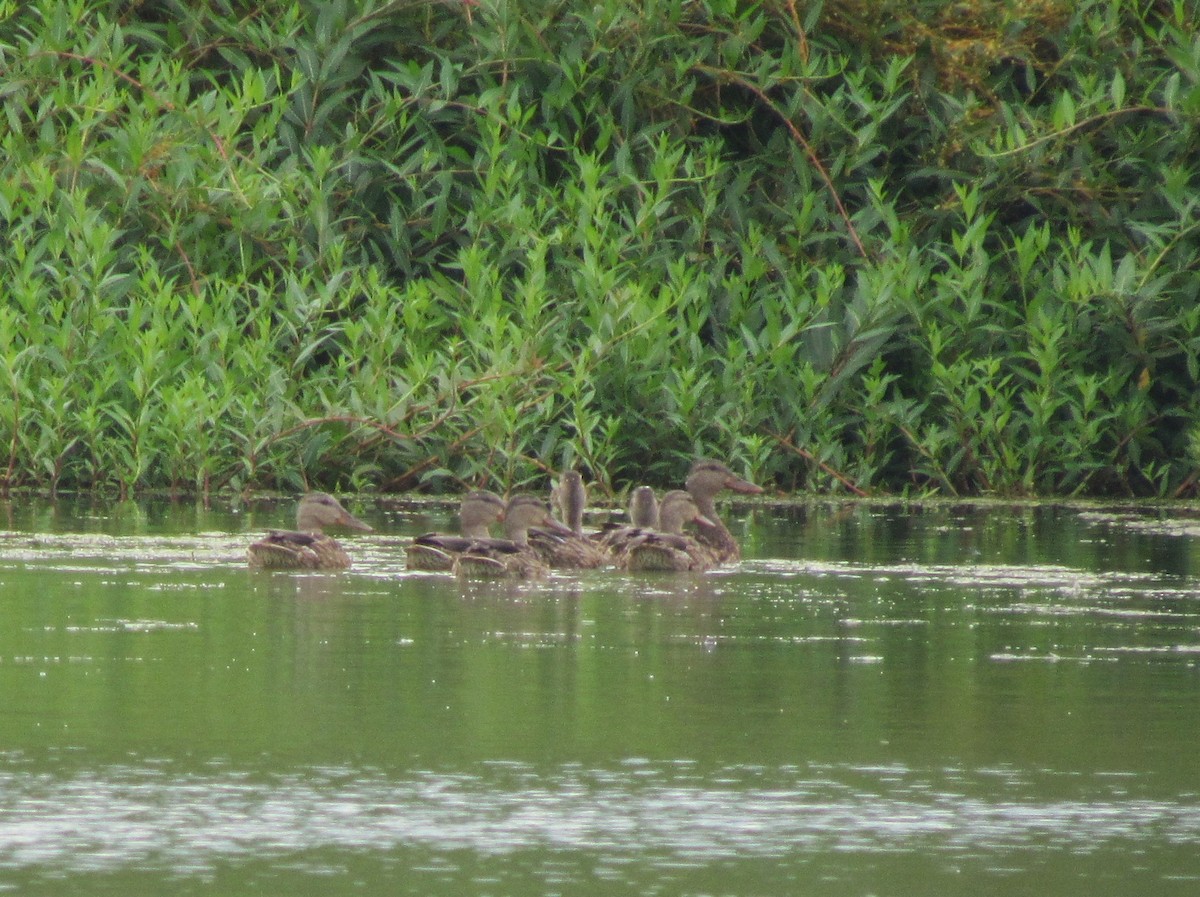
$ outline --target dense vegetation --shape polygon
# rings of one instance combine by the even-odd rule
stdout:
[[[717,455],[762,482],[793,491],[1194,495],[1200,459],[1200,46],[1194,0],[914,0],[588,0],[395,0],[391,2],[0,0],[0,481],[9,486],[116,490],[293,488],[450,489],[460,482],[521,485],[573,463],[606,486],[675,481],[693,454]]]

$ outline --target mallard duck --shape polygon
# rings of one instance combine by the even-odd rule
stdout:
[[[586,487],[580,474],[572,469],[563,472],[560,478],[551,490],[551,508],[558,513],[558,519],[576,535],[583,535],[583,519],[587,501]]]
[[[296,517],[297,531],[271,530],[266,537],[251,544],[247,550],[248,563],[254,567],[285,570],[308,569],[344,569],[351,565],[350,557],[336,540],[324,534],[325,527],[339,526],[360,531],[372,531],[372,527],[353,516],[331,495],[321,492],[312,492],[303,496],[298,504]]]
[[[659,504],[652,487],[642,485],[632,490],[629,503],[628,512],[630,525],[637,527],[650,528],[659,528],[660,516]]]
[[[504,512],[505,539],[484,538],[473,540],[468,548],[456,556],[453,569],[460,576],[491,578],[536,578],[546,575],[548,567],[530,545],[529,530],[534,527],[548,527],[561,526],[554,520],[547,504],[532,496],[518,495],[509,500]]]
[[[529,543],[533,551],[550,567],[570,569],[590,569],[608,564],[611,559],[608,551],[583,533],[583,517],[587,499],[585,486],[579,472],[566,470],[552,493],[552,500],[558,505],[562,522],[558,526],[534,528],[529,533]]]
[[[695,539],[683,533],[683,526],[694,523],[712,526],[713,522],[702,515],[692,495],[682,490],[674,490],[665,495],[660,506],[660,531],[643,529],[629,540],[623,548],[618,563],[622,568],[632,571],[698,571],[706,569],[718,563],[712,550]]]
[[[489,538],[491,525],[503,520],[505,515],[505,502],[498,494],[484,490],[477,490],[465,494],[461,501],[459,513],[462,535],[428,533],[417,536],[406,550],[406,565],[410,570],[449,571],[453,569],[455,558],[470,547],[476,540]]]
[[[656,530],[659,526],[659,504],[652,488],[648,486],[638,486],[631,493],[627,513],[628,523],[609,523],[590,537],[618,562],[631,539],[649,530]]]
[[[712,460],[698,460],[692,466],[685,483],[685,488],[693,497],[697,506],[707,523],[698,522],[697,540],[712,551],[717,563],[723,563],[739,559],[741,555],[740,546],[716,513],[714,498],[717,493],[726,489],[742,494],[758,494],[763,492],[763,488],[739,477],[723,464]]]

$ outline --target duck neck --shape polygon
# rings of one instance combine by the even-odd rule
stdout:
[[[490,535],[487,523],[479,521],[469,521],[463,520],[461,528],[463,536],[474,539],[481,538],[486,538]]]
[[[660,516],[660,524],[659,528],[661,532],[674,535],[683,535],[683,523],[680,518],[672,514]]]
[[[740,549],[735,539],[717,513],[713,495],[703,492],[690,491],[700,512],[710,523],[706,524],[697,522],[697,540],[715,550],[723,559],[734,559],[740,556]]]
[[[497,496],[488,492],[481,491],[466,495],[460,504],[459,517],[462,534],[469,539],[489,538],[491,525],[503,516],[503,501]]]
[[[528,527],[519,521],[505,522],[505,530],[506,538],[523,548],[528,546]]]
[[[582,536],[584,511],[586,503],[586,492],[581,480],[577,477],[573,478],[564,478],[559,487],[559,505],[564,524],[571,529],[575,535]]]
[[[659,509],[659,524],[658,529],[662,532],[675,535],[682,535],[685,515],[683,508],[673,503],[664,503]]]
[[[306,509],[302,509],[297,515],[297,530],[316,535],[323,535],[323,525],[315,515],[308,513]]]

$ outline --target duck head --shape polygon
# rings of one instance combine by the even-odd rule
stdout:
[[[304,532],[323,533],[326,527],[338,526],[359,531],[372,531],[372,527],[352,515],[330,494],[322,492],[310,492],[302,497],[297,509],[297,529]]]
[[[664,496],[659,508],[660,529],[665,533],[681,534],[684,526],[693,522],[709,526],[715,526],[712,520],[702,514],[693,496],[688,492],[681,490],[673,490]]]
[[[547,504],[532,496],[526,495],[518,495],[510,499],[505,509],[504,524],[506,537],[513,542],[523,546],[528,544],[528,529],[538,527],[564,534],[572,532],[553,517]]]
[[[726,466],[720,462],[709,460],[698,460],[691,466],[684,488],[703,506],[705,499],[709,500],[719,492],[726,489],[742,494],[759,494],[764,491],[761,487],[736,475]]]
[[[462,499],[459,512],[461,528],[464,535],[475,537],[486,536],[490,526],[505,519],[505,501],[494,492],[478,490],[467,493]]]

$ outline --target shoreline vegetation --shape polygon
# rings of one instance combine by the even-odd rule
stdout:
[[[0,491],[200,495],[303,490],[374,493],[538,488],[564,467],[580,469],[607,500],[633,483],[676,484],[695,456],[717,457],[776,493],[890,497],[1195,498],[1200,488],[1200,44],[1190,0],[892,2],[775,0],[328,2],[0,0]]]

